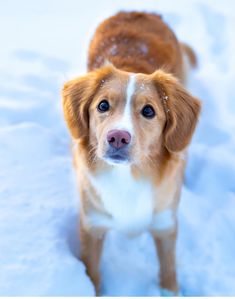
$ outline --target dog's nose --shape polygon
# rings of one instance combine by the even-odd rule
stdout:
[[[107,136],[107,140],[110,145],[111,146],[117,149],[123,148],[125,146],[129,144],[131,140],[131,136],[129,132],[121,130],[112,130],[108,132]]]

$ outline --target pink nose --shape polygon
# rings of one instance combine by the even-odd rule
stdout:
[[[129,144],[131,140],[131,136],[129,132],[121,130],[112,130],[108,132],[107,136],[107,140],[111,146],[117,149],[123,148],[125,146]]]

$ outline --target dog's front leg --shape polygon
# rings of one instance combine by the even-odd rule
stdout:
[[[105,236],[105,232],[101,231],[92,231],[86,228],[81,224],[80,227],[80,256],[86,267],[87,271],[87,273],[91,279],[94,284],[96,292],[96,295],[99,295],[100,289],[100,273],[99,269],[100,263],[100,259],[102,252],[103,243]]]
[[[177,229],[175,228],[173,232],[167,233],[163,233],[153,232],[153,236],[157,250],[160,266],[160,283],[161,291],[162,295],[171,296],[178,295],[178,288],[176,274],[175,248],[176,241]]]

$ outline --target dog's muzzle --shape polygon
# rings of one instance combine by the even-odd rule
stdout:
[[[110,130],[107,135],[108,149],[106,153],[105,158],[106,158],[113,161],[114,163],[118,163],[127,162],[130,160],[129,153],[129,145],[131,141],[131,136],[129,132],[122,130]]]

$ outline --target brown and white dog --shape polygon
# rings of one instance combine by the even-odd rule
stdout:
[[[196,126],[200,110],[200,102],[186,91],[182,85],[186,80],[183,54],[187,56],[193,65],[195,62],[195,56],[189,47],[178,42],[175,36],[159,15],[135,12],[121,12],[103,22],[98,28],[90,44],[87,74],[66,83],[63,89],[63,103],[65,119],[74,141],[74,159],[78,177],[81,201],[80,218],[81,257],[98,293],[100,284],[99,263],[105,234],[109,229],[123,231],[130,235],[149,230],[155,241],[160,263],[160,286],[164,292],[178,293],[175,263],[175,246],[177,230],[176,215],[184,173],[186,150]]]

